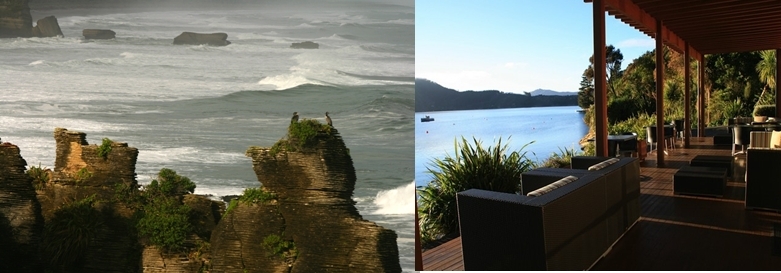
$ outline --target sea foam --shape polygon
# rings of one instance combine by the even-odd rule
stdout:
[[[394,189],[378,192],[373,203],[380,208],[374,213],[379,214],[414,214],[414,194],[415,186],[414,182],[412,182]]]

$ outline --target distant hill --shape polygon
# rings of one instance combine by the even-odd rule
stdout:
[[[458,91],[444,87],[432,81],[424,79],[415,79],[415,112],[485,109],[512,108],[531,107],[560,106],[577,106],[577,94],[567,95],[560,94],[565,92],[558,92],[547,90],[536,90],[530,93],[524,94],[507,93],[495,90],[479,91]],[[546,92],[554,92],[559,94],[553,95],[547,95]],[[537,91],[541,91],[539,95],[533,95]]]
[[[533,96],[543,95],[548,96],[573,96],[571,95],[577,96],[577,92],[556,91],[544,89],[537,89],[529,93]]]

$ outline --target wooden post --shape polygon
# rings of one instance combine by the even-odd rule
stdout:
[[[779,58],[781,55],[781,49],[776,48],[778,49],[775,49],[776,68],[775,83],[776,97],[775,101],[776,109],[776,115],[775,117],[777,121],[781,118],[781,95],[779,95],[779,90],[781,90],[781,77],[778,76],[781,75],[781,62],[779,62]]]
[[[417,197],[417,193],[415,197],[416,198],[415,207],[415,271],[423,271],[422,254],[421,244],[420,237],[419,220],[418,218]]]
[[[689,149],[690,143],[691,125],[690,120],[691,116],[690,111],[690,97],[691,87],[690,83],[691,79],[690,70],[690,54],[688,42],[685,42],[684,59],[684,77],[685,85],[684,108],[685,113],[684,122],[684,147]]]
[[[605,24],[605,8],[603,0],[593,0],[593,14],[594,52],[593,56],[594,60],[594,88],[595,128],[596,133],[595,140],[596,156],[612,156],[608,154],[607,129],[607,115],[606,82],[606,67]]]
[[[657,153],[657,167],[664,167],[664,152],[666,148],[664,144],[664,129],[663,96],[664,80],[663,35],[663,26],[661,20],[657,19],[656,24],[656,35],[655,39],[656,43],[656,117],[656,129]]]
[[[698,115],[698,137],[704,137],[705,127],[705,91],[705,74],[706,58],[704,54],[703,54],[699,63],[698,68]]]

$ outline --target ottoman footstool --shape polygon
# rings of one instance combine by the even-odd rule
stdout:
[[[733,156],[725,156],[703,155],[696,155],[690,162],[690,166],[701,167],[707,167],[724,168],[727,172],[727,177],[732,177],[732,170]]]
[[[723,197],[727,180],[727,172],[725,168],[706,167],[682,166],[673,176],[673,190],[674,194],[684,194],[703,195]]]

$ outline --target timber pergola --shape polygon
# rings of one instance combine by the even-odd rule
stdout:
[[[593,4],[595,93],[594,98],[595,107],[596,151],[598,156],[607,156],[607,116],[605,43],[605,12],[648,35],[656,40],[656,90],[657,136],[664,136],[663,95],[664,78],[663,59],[663,44],[674,50],[684,54],[685,106],[685,147],[689,147],[691,134],[690,113],[690,73],[689,63],[692,58],[698,60],[698,136],[704,136],[705,96],[704,88],[705,66],[705,54],[713,54],[776,49],[777,61],[781,53],[781,0],[755,0],[749,1],[727,0],[583,0]],[[664,167],[664,145],[660,145],[657,152],[657,166]],[[776,95],[776,117],[781,117],[781,96]],[[781,77],[776,75],[776,90],[781,90]],[[781,62],[776,61],[777,75],[781,70]]]

